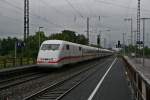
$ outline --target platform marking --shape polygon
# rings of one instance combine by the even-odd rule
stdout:
[[[92,100],[94,96],[98,90],[105,78],[112,67],[115,63],[117,59],[116,57],[115,60],[114,60],[109,68],[104,75],[95,88],[91,94],[88,98],[88,100]]]

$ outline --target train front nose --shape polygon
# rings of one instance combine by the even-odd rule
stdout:
[[[46,64],[50,64],[50,62],[54,62],[52,63],[57,62],[58,58],[58,52],[54,51],[48,51],[44,50],[46,51],[41,50],[39,54],[38,53],[37,64],[42,64],[40,63]]]

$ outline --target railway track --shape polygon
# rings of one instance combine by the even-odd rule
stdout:
[[[20,84],[33,80],[37,79],[41,77],[43,77],[47,75],[48,75],[48,73],[36,72],[31,72],[33,73],[28,73],[21,75],[10,78],[3,80],[0,81],[0,90],[6,89]]]
[[[7,78],[3,79],[0,80],[0,87],[3,87],[1,88],[0,89],[1,93],[0,94],[0,100],[22,100],[25,98],[30,97],[30,96],[40,92],[40,91],[44,90],[49,87],[51,86],[55,87],[56,84],[61,82],[70,77],[76,73],[80,71],[82,75],[82,73],[81,71],[85,70],[86,67],[87,71],[91,69],[94,69],[94,67],[93,63],[100,63],[99,67],[100,65],[102,68],[102,64],[107,62],[108,64],[108,58],[104,58],[103,60],[94,60],[93,62],[81,63],[69,66],[64,67],[59,70],[49,70],[45,69],[39,72],[39,69],[35,71],[35,69],[32,71],[26,71],[24,75],[24,73],[19,75],[20,74],[16,74],[17,77],[11,77],[9,76],[7,80]],[[65,90],[62,94],[67,91]],[[68,81],[66,80],[67,81],[62,84],[64,84]],[[69,89],[71,88],[69,87],[68,87]],[[79,76],[81,75],[76,75]]]
[[[89,77],[93,75],[96,71],[99,71],[97,70],[101,68],[102,67],[97,67],[99,68],[95,67],[96,66],[100,63],[97,63],[88,67],[73,74],[64,79],[60,80],[53,84],[47,87],[42,90],[32,94],[32,95],[29,96],[23,99],[24,100],[58,100],[62,98],[62,97],[68,93],[73,89],[83,82],[84,81]],[[107,67],[109,64],[108,62],[104,62],[100,65],[103,66],[105,63]],[[93,67],[91,66],[95,66]]]
[[[12,73],[12,77],[8,76],[10,77],[3,79],[0,80],[0,91],[6,89],[10,88],[11,87],[19,85],[24,83],[27,82],[38,79],[39,78],[46,77],[44,76],[50,75],[50,73],[46,73],[42,72],[35,70],[37,71],[33,70],[36,72],[28,71],[30,72],[25,72],[25,74],[21,74],[20,72],[21,75],[18,74],[15,76],[14,77]],[[88,65],[90,65],[89,63]]]

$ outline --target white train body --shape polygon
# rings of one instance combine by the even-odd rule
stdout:
[[[99,57],[107,56],[112,54],[113,52],[109,50],[105,49],[100,49],[92,47],[79,44],[69,42],[60,40],[46,40],[48,41],[44,41],[41,46],[38,54],[37,61],[37,65],[39,66],[56,67],[60,67],[66,64],[74,63],[83,61],[93,59]]]

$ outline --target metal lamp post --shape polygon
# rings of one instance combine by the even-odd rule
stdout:
[[[126,18],[123,20],[127,21],[131,21],[131,45],[133,45],[133,21],[132,17],[130,18]]]
[[[45,28],[43,27],[39,27],[38,33],[39,31],[39,47],[40,49],[41,39],[40,34],[41,30],[40,29]]]
[[[143,19],[143,67],[145,64],[145,49],[144,51],[145,43],[145,20],[150,20],[150,18],[141,18],[142,21]]]
[[[98,35],[96,36],[98,36],[100,40],[99,41],[99,45],[101,45],[101,42],[102,32],[107,31],[111,31],[109,29],[107,30],[100,31],[102,30],[100,30]]]

